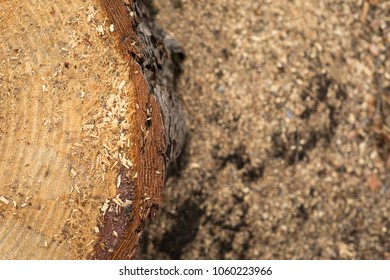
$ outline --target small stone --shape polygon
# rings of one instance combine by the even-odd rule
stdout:
[[[367,177],[367,182],[369,186],[372,191],[377,191],[380,185],[381,184],[379,179],[377,175],[378,174],[372,173]]]
[[[372,43],[369,48],[370,53],[375,56],[378,56],[380,52],[380,51],[377,45],[373,43]]]
[[[218,86],[216,90],[217,90],[217,92],[222,94],[223,93],[225,92],[225,87],[221,85],[219,86]]]
[[[353,124],[357,121],[356,120],[355,116],[351,113],[351,115],[350,113],[348,119],[351,124]]]
[[[286,117],[289,119],[293,119],[294,118],[294,114],[291,110],[287,109],[288,110],[285,110]]]
[[[351,140],[355,139],[358,135],[358,132],[356,130],[352,130],[347,134],[347,138],[350,140]]]

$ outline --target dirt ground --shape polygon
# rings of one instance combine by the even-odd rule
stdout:
[[[157,20],[166,31],[180,42],[186,54],[178,90],[184,109],[189,132],[187,146],[166,185],[164,204],[155,221],[147,226],[139,259],[390,259],[390,156],[386,133],[390,130],[390,1],[375,1],[333,0],[310,1],[302,0],[214,0],[156,0]]]

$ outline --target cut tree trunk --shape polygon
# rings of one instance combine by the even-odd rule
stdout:
[[[130,259],[135,257],[145,222],[156,215],[162,199],[162,191],[169,163],[178,156],[183,145],[185,132],[179,106],[174,96],[175,78],[179,69],[176,63],[182,58],[181,49],[147,18],[149,11],[141,0],[57,0],[53,1],[31,0],[24,1],[0,0],[0,250],[2,259]]]

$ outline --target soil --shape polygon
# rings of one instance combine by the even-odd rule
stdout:
[[[178,86],[178,94],[182,101],[188,129],[187,145],[167,181],[163,205],[154,221],[147,226],[139,258],[144,259],[390,259],[390,159],[389,155],[390,99],[390,1],[324,0],[320,1],[234,0],[161,0],[155,2],[157,21],[170,35],[178,40],[187,55]]]

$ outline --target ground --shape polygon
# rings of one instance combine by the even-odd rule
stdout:
[[[237,0],[161,0],[156,2],[157,20],[163,28],[181,44],[186,54],[178,87],[178,93],[183,105],[188,131],[187,146],[167,181],[163,205],[156,219],[147,226],[139,258],[144,259],[390,259],[390,161],[388,143],[390,111],[390,1],[323,0],[319,1]]]

